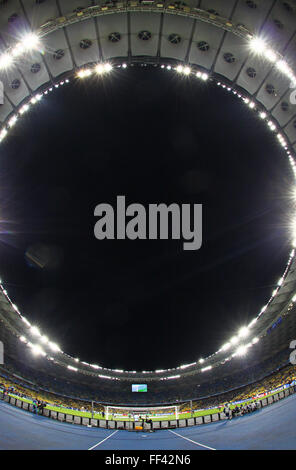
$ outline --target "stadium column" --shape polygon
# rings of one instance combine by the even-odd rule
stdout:
[[[93,420],[94,414],[94,403],[92,400],[91,405],[91,417]]]
[[[105,408],[105,412],[106,420],[109,420],[109,408],[107,405]]]
[[[175,414],[177,421],[179,418],[178,406],[175,406]]]

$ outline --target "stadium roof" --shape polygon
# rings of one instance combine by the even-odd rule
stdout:
[[[1,0],[0,5],[0,78],[4,84],[4,104],[0,106],[0,141],[29,104],[43,93],[75,72],[81,75],[95,64],[108,63],[118,66],[127,66],[133,63],[170,65],[185,74],[194,69],[206,77],[214,77],[217,83],[242,93],[247,104],[254,106],[278,138],[294,167],[294,152],[296,148],[296,112],[291,85],[296,86],[296,2],[275,0],[206,0],[179,2],[150,1],[106,2],[83,0]],[[259,347],[261,361],[287,348],[294,332],[293,311],[294,294],[296,289],[295,254],[293,250],[277,287],[267,305],[259,312],[254,312],[254,321],[219,350],[204,360],[182,365],[165,371],[112,371],[101,365],[88,365],[72,358],[51,343],[27,322],[10,300],[3,284],[0,294],[0,317],[10,331],[38,353],[44,354],[74,373],[77,369],[86,375],[117,378],[121,380],[172,380],[209,371],[245,352],[241,347],[247,345],[254,351]],[[277,325],[274,334],[269,334],[270,328]]]

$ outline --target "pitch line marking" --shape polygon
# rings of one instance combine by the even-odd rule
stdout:
[[[104,442],[110,438],[119,431],[117,430],[111,434],[104,439],[99,442],[87,450],[92,450],[103,443]]]
[[[202,447],[206,448],[210,450],[216,450],[216,449],[202,444],[188,438],[183,436],[182,435],[170,430],[168,431],[186,440]]]

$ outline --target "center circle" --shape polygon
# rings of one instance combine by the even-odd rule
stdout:
[[[201,84],[177,77],[159,69],[135,67],[124,71],[117,70],[108,80],[79,82],[57,91],[24,119],[4,145],[2,155],[2,241],[1,246],[2,272],[11,296],[22,312],[48,336],[55,339],[67,353],[92,363],[97,362],[111,368],[142,369],[171,368],[182,362],[189,363],[216,350],[242,325],[249,321],[269,297],[289,252],[285,214],[289,213],[289,200],[283,192],[282,182],[291,180],[288,162],[280,155],[269,132],[237,101],[212,84]],[[128,203],[203,203],[203,242],[201,250],[184,253],[181,242],[169,240],[131,240],[97,241],[93,234],[95,206],[103,201],[115,205],[117,195],[125,195]]]

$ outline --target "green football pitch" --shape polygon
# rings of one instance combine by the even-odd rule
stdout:
[[[94,412],[94,415],[92,416],[91,412],[74,410],[63,407],[56,406],[52,405],[47,405],[46,408],[50,410],[70,415],[83,417],[88,418],[101,419],[106,419],[106,415],[104,418],[100,412],[98,413]],[[215,414],[223,411],[223,407],[221,408],[206,409],[197,411],[192,414],[189,412],[179,413],[179,419],[191,418],[192,417],[197,417]],[[176,419],[175,416],[169,415],[162,415],[164,416],[151,417],[152,421],[158,421],[171,420]],[[109,420],[120,421],[134,421],[134,418],[122,417],[114,417],[109,411]],[[32,404],[34,402],[30,399],[20,398],[19,396],[12,394],[8,394],[11,396],[19,400]],[[257,400],[251,399],[242,403],[243,405],[251,403]],[[266,398],[278,392],[275,392],[263,397]],[[230,406],[231,409],[235,408],[235,404]],[[137,412],[138,416],[142,413]],[[143,413],[143,415],[147,413]]]

